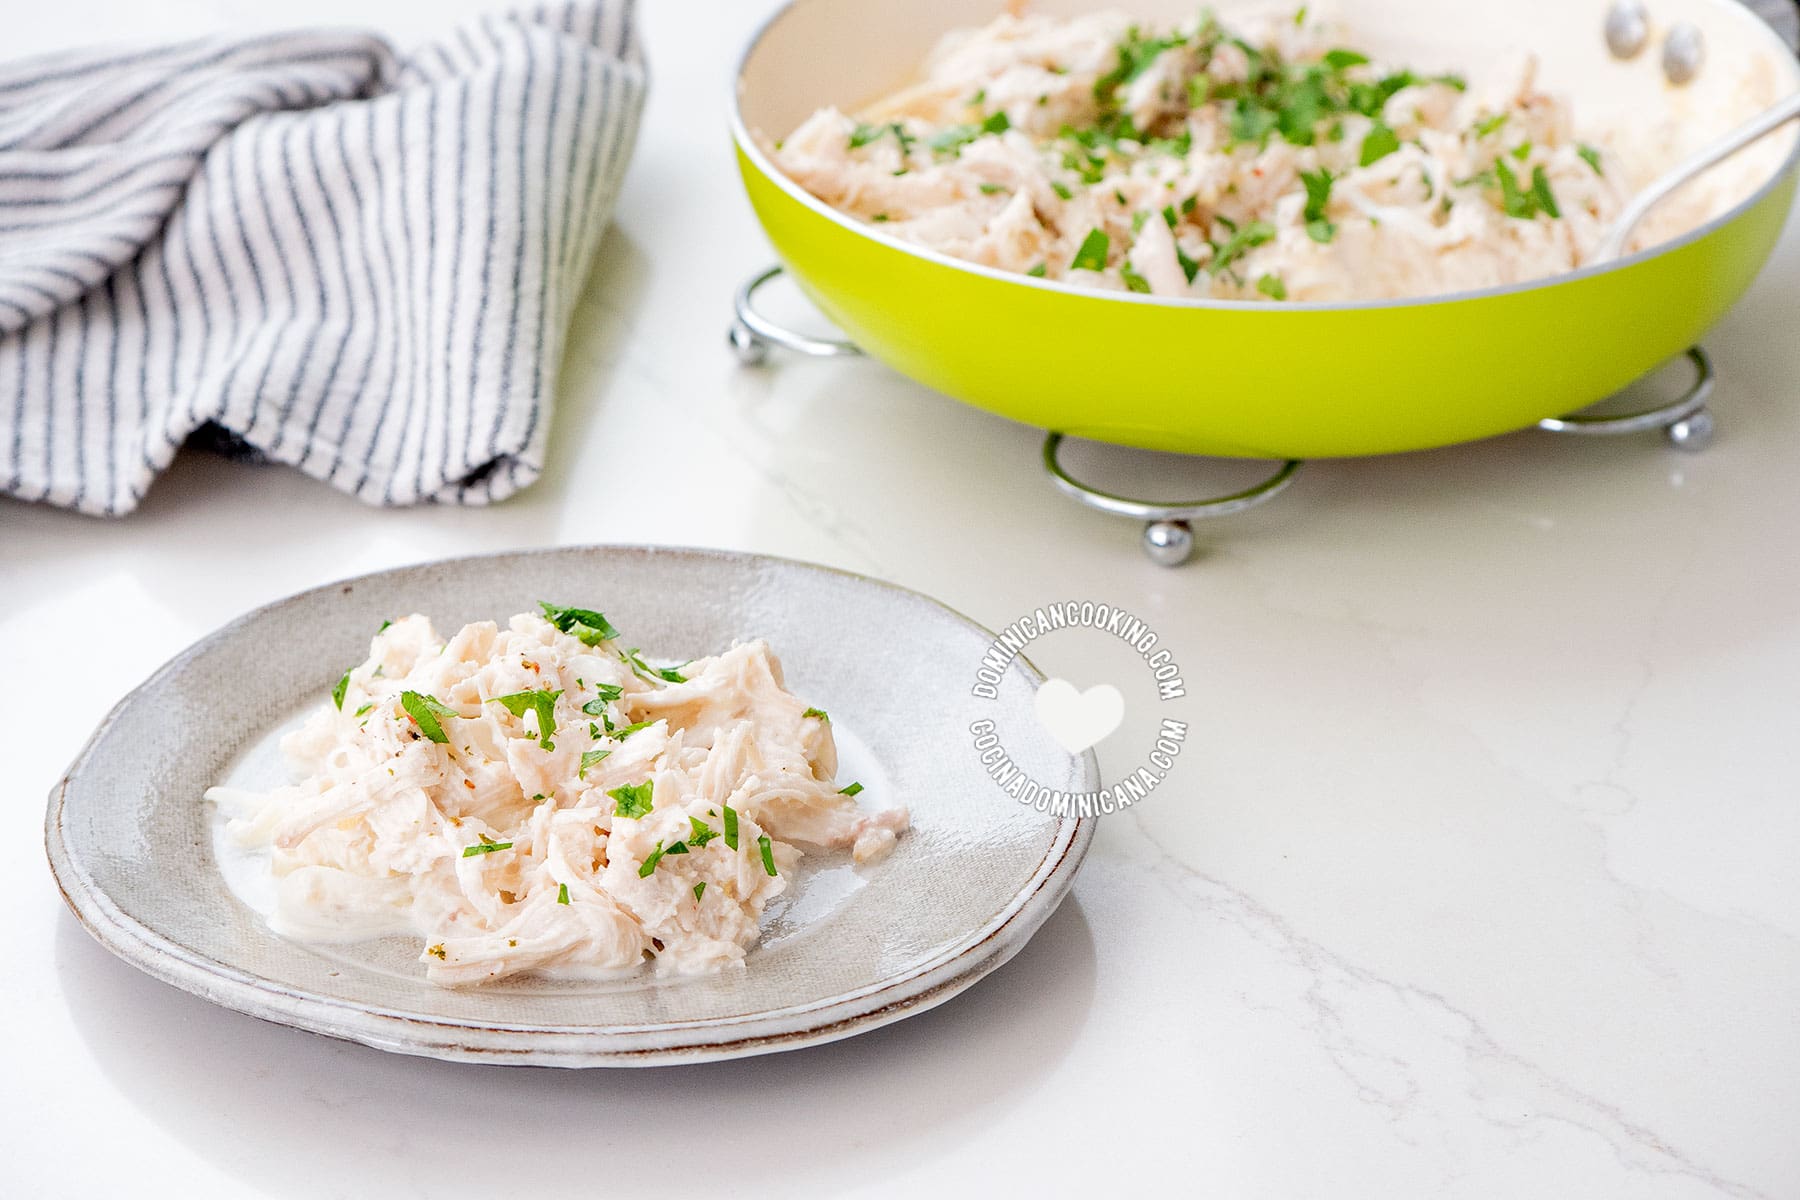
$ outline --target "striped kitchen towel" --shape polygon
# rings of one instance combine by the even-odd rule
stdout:
[[[313,32],[209,40],[144,51],[76,52],[0,67],[0,492],[100,515],[129,513],[190,433],[211,422],[261,452],[374,504],[497,501],[533,481],[541,470],[567,321],[629,159],[647,82],[630,0],[601,0],[482,20],[404,59],[370,34]]]

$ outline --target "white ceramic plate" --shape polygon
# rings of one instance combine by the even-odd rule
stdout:
[[[753,555],[647,548],[570,548],[455,560],[390,571],[311,590],[241,617],[172,660],[112,711],[51,796],[45,832],[52,869],[73,912],[103,945],[149,974],[222,1005],[269,1020],[394,1051],[449,1059],[560,1066],[629,1065],[721,1059],[835,1040],[940,1004],[1006,961],[1055,910],[1091,840],[1093,821],[1044,816],[1004,796],[979,765],[968,728],[978,716],[996,720],[1014,762],[1043,784],[1077,792],[1098,786],[1092,753],[1072,757],[1049,739],[1030,714],[1039,675],[1021,659],[1006,673],[998,702],[971,697],[975,668],[993,635],[928,598],[847,573]],[[633,642],[674,660],[700,656],[756,636],[771,641],[795,693],[828,710],[866,803],[908,805],[914,826],[885,861],[865,869],[828,856],[808,856],[800,883],[765,920],[765,937],[740,972],[674,982],[641,975],[597,985],[532,981],[453,991],[426,984],[410,939],[314,948],[275,937],[221,876],[204,789],[219,781],[262,789],[288,780],[274,737],[323,700],[345,665],[360,659],[381,620],[417,610],[443,628],[533,609],[538,599],[602,608]]]

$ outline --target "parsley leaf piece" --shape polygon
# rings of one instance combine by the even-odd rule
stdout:
[[[839,794],[853,797],[863,791],[864,787],[858,782],[853,782],[843,788],[839,789]]]
[[[616,740],[622,741],[637,732],[649,727],[656,722],[653,720],[637,722],[614,730],[609,731],[609,735]]]
[[[587,702],[583,705],[581,711],[590,716],[602,716],[607,704],[619,700],[622,695],[622,688],[614,685],[597,684],[595,686],[598,694],[595,699]]]
[[[1006,188],[1003,185],[991,183],[981,183],[977,186],[981,194],[988,195],[1005,192]]]
[[[334,707],[341,712],[351,675],[351,669],[347,669],[334,686],[331,693]]]
[[[394,623],[390,620],[384,620],[377,630],[377,636],[385,632]]]
[[[1128,261],[1121,266],[1121,277],[1128,290],[1135,293],[1149,294],[1152,290],[1150,285],[1146,278],[1134,269]]]
[[[701,899],[706,889],[707,885],[706,881],[701,881],[694,886],[693,890],[693,894],[697,902]]]
[[[1277,301],[1281,301],[1287,299],[1287,291],[1284,283],[1278,276],[1271,274],[1264,274],[1258,278],[1255,285],[1257,291]]]
[[[1047,264],[1043,262],[1039,262],[1027,271],[1028,276],[1039,278],[1044,278],[1047,273]]]
[[[814,707],[808,707],[803,713],[803,718],[816,718],[828,723],[830,719],[828,713],[824,710]]]
[[[640,878],[647,878],[653,874],[665,853],[663,842],[659,840],[652,852],[647,856],[638,871]]]
[[[1366,55],[1352,50],[1339,48],[1327,52],[1322,59],[1325,65],[1334,70],[1343,70],[1353,66],[1369,64],[1370,60]]]
[[[603,641],[616,639],[620,632],[598,611],[572,607],[562,607],[539,601],[545,618],[562,632],[570,634],[587,646],[597,646]]]
[[[664,853],[671,856],[676,855],[683,855],[689,852],[688,847],[684,841],[676,841],[668,846]]]
[[[560,883],[558,891],[557,903],[563,905],[570,905],[570,899],[568,889],[566,883]]]
[[[1225,243],[1218,247],[1217,252],[1209,266],[1210,273],[1216,275],[1224,270],[1250,249],[1272,240],[1275,235],[1275,228],[1267,222],[1254,221],[1235,229]]]
[[[728,805],[722,805],[723,827],[723,839],[727,847],[735,851],[739,848],[739,824],[737,811]]]
[[[440,744],[448,743],[448,738],[440,721],[445,718],[459,718],[460,714],[431,696],[408,690],[401,693],[402,706],[428,740]]]
[[[696,848],[702,848],[712,839],[720,835],[700,819],[690,816],[691,837],[687,841]]]
[[[1177,245],[1176,254],[1178,263],[1183,271],[1188,283],[1192,284],[1200,269],[1200,263],[1189,256]]]
[[[1584,143],[1577,146],[1577,153],[1593,170],[1598,175],[1604,175],[1600,160],[1600,153],[1598,149],[1590,145]]]
[[[1072,261],[1070,269],[1083,269],[1102,272],[1106,266],[1110,242],[1108,235],[1096,227],[1087,234]]]
[[[629,665],[634,673],[647,680],[659,678],[667,682],[678,683],[686,682],[686,677],[676,668],[652,668],[642,659],[638,648],[631,648],[621,652],[620,658]]]
[[[1382,122],[1377,121],[1363,141],[1359,157],[1360,166],[1367,167],[1399,149],[1399,140],[1394,130]]]
[[[1309,237],[1316,242],[1327,245],[1334,238],[1337,227],[1334,223],[1322,220],[1316,220],[1307,223],[1305,228]]]
[[[555,702],[562,694],[561,690],[540,689],[533,691],[526,691],[493,698],[489,702],[500,703],[515,716],[522,718],[527,710],[534,710],[538,715],[539,734],[538,738],[540,746],[547,751],[554,750],[554,743],[550,741],[557,728],[554,709]]]
[[[770,837],[765,834],[758,837],[758,843],[764,868],[767,874],[772,877],[778,874],[774,863],[772,851],[772,843]]]
[[[509,842],[494,842],[482,835],[482,841],[477,844],[466,846],[462,852],[462,857],[467,858],[512,848],[515,843]]]
[[[1553,218],[1560,218],[1560,210],[1551,190],[1544,166],[1540,165],[1533,168],[1531,194],[1538,210]]]
[[[1073,194],[1070,188],[1059,181],[1052,181],[1051,186],[1052,190],[1062,199],[1066,201],[1072,199]]]
[[[371,711],[374,707],[373,703],[366,703],[354,711],[354,717],[360,717]]]
[[[607,795],[615,799],[616,803],[614,816],[641,819],[649,814],[653,808],[653,781],[647,779],[643,783],[635,785],[625,785],[608,791]]]
[[[1010,120],[1004,111],[997,111],[986,119],[980,127],[983,132],[990,134],[1000,134],[1010,129]]]
[[[1509,119],[1509,113],[1502,112],[1479,121],[1474,127],[1475,136],[1479,139],[1493,134],[1506,124]]]
[[[578,778],[585,778],[586,770],[597,765],[610,755],[611,751],[603,749],[586,751],[581,756],[578,771]]]

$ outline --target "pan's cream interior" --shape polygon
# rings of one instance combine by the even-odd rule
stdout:
[[[1542,87],[1571,98],[1578,127],[1617,133],[1616,146],[1636,158],[1653,157],[1644,179],[1741,123],[1763,107],[1800,87],[1800,65],[1768,26],[1734,0],[1657,0],[1648,48],[1625,63],[1610,56],[1602,32],[1608,0],[1510,0],[1503,4],[1453,4],[1436,0],[1339,0],[1308,5],[1309,17],[1337,22],[1347,42],[1386,63],[1479,76],[1484,65],[1519,51],[1537,55]],[[738,111],[743,129],[780,137],[825,104],[853,111],[911,81],[928,50],[949,30],[979,25],[1014,7],[1003,0],[911,0],[903,6],[880,0],[797,0],[773,19],[747,54],[738,81]],[[1796,132],[1792,124],[1710,172],[1687,198],[1679,194],[1666,204],[1674,209],[1706,188],[1716,199],[1706,207],[1712,217],[1747,199],[1782,168],[1794,151]],[[1115,7],[1147,22],[1169,24],[1192,18],[1196,5],[1190,0],[1033,0],[1028,11],[1065,16]],[[1701,29],[1707,54],[1696,79],[1679,88],[1666,82],[1660,64],[1661,37],[1671,25],[1689,21]],[[1297,5],[1218,1],[1210,6],[1227,24],[1248,14],[1293,10]],[[813,207],[825,206],[790,186]],[[1654,148],[1631,143],[1654,138]]]

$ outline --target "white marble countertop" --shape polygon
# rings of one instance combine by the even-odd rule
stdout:
[[[9,928],[0,1142],[11,1196],[480,1196],[526,1186],[547,1195],[642,1194],[719,1165],[741,1195],[954,1194],[1006,1175],[1009,1193],[1110,1194],[1154,1185],[1219,1197],[1782,1197],[1800,1195],[1800,487],[1799,232],[1709,343],[1720,373],[1717,444],[1684,457],[1651,438],[1599,442],[1528,435],[1397,459],[1315,464],[1280,502],[1207,531],[1207,553],[1174,572],[1143,559],[1132,527],[1057,497],[1036,469],[1038,435],[940,399],[866,361],[736,367],[722,340],[732,286],[770,257],[734,181],[722,108],[730,62],[769,2],[645,5],[656,85],[637,159],[578,321],[549,469],[539,485],[498,509],[373,511],[293,473],[185,455],[131,519],[108,523],[0,501],[0,725],[16,868],[0,875]],[[579,1073],[445,1065],[334,1043],[214,1009],[115,962],[64,911],[38,845],[43,797],[104,711],[166,658],[243,609],[331,578],[437,556],[602,538],[736,547],[826,562],[929,592],[992,627],[1056,598],[1115,602],[1147,619],[1182,658],[1195,732],[1170,780],[1140,807],[1106,819],[1072,897],[1016,961],[942,1009],[817,1050],[695,1068]],[[7,54],[88,41],[292,22],[248,0],[63,1],[9,12]],[[379,24],[405,39],[477,6],[472,1],[322,0],[304,18]],[[621,447],[681,464],[681,484],[657,504],[593,519]],[[1110,479],[1203,490],[1246,470],[1099,449],[1081,460]],[[1103,644],[1067,640],[1035,652],[1041,667],[1086,684],[1130,669]]]

